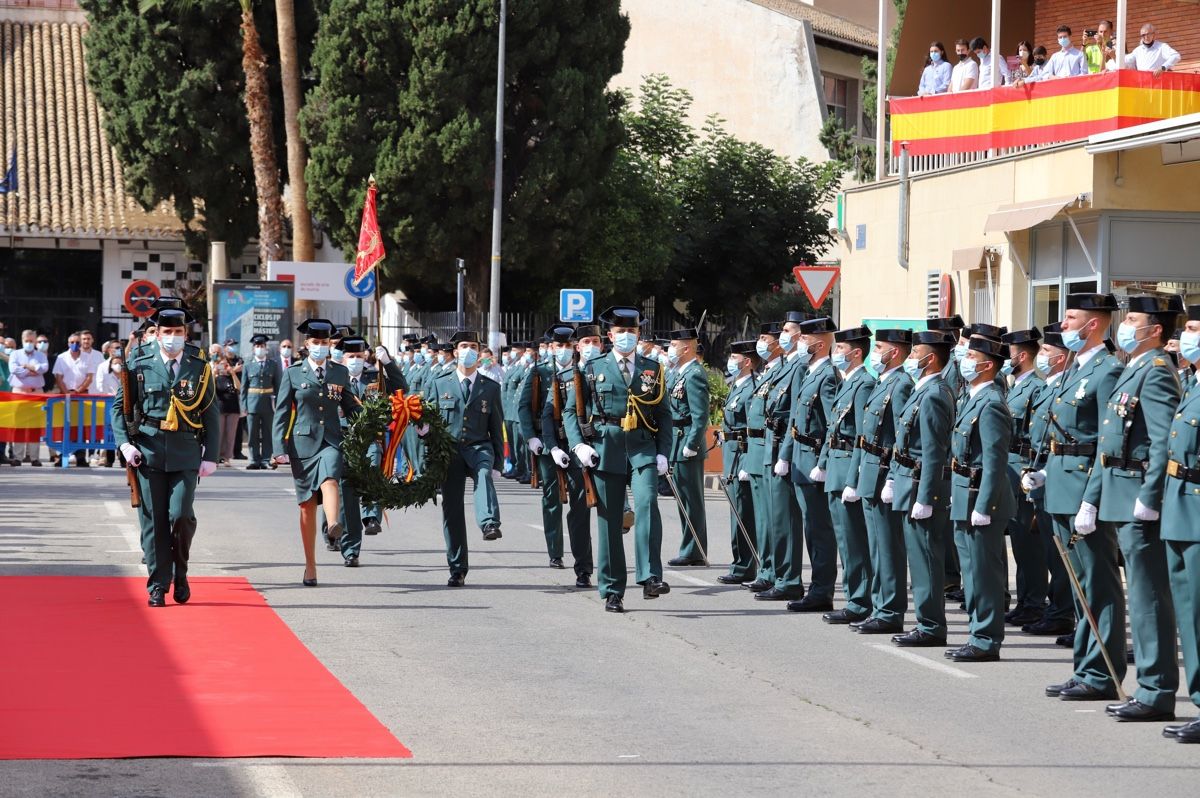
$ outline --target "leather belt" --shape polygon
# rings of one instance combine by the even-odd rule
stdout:
[[[1189,468],[1177,461],[1168,461],[1166,472],[1168,476],[1185,481],[1195,483],[1200,483],[1200,468]]]
[[[603,415],[594,415],[590,418],[593,425],[598,424],[606,424],[614,426],[621,426],[621,420],[616,418]]]
[[[857,443],[857,446],[864,451],[880,458],[882,462],[887,462],[890,458],[893,450],[867,441],[864,436],[859,435]]]
[[[802,444],[814,449],[821,449],[821,443],[818,438],[800,433],[794,425],[791,428],[791,435],[793,439]]]
[[[847,440],[838,436],[830,437],[829,444],[829,448],[833,450],[849,451],[853,451],[854,447],[853,442]]]
[[[678,429],[682,429],[686,428],[691,425],[692,420],[690,416],[680,419],[672,419],[672,426]]]
[[[723,433],[726,441],[744,441],[747,437],[747,430],[740,429],[738,430],[727,430]]]
[[[1102,467],[1130,470],[1134,470],[1144,472],[1147,468],[1143,461],[1110,456],[1102,453],[1100,458]]]
[[[893,450],[892,458],[894,462],[904,467],[912,470],[914,478],[918,478],[922,470],[922,461],[918,460],[898,451]],[[952,473],[950,466],[943,466],[941,477],[944,481],[950,479]]]
[[[954,459],[949,467],[954,474],[968,478],[970,488],[977,488],[981,481],[982,473],[982,469],[968,466]]]
[[[1010,446],[1009,453],[1018,455],[1024,459],[1028,459],[1032,452],[1032,447],[1028,444],[1019,443]]]
[[[1096,447],[1094,443],[1082,444],[1068,444],[1050,441],[1050,453],[1054,455],[1073,456],[1093,456],[1096,452]]]
[[[765,430],[761,429],[746,429],[746,436],[750,439],[760,439],[765,437]]]
[[[254,394],[268,394],[276,392],[274,388],[256,388],[252,387],[248,388],[248,392]]]

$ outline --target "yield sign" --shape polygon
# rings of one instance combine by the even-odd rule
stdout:
[[[840,273],[840,266],[814,266],[803,264],[793,267],[794,276],[803,289],[814,309],[819,309],[829,294]]]

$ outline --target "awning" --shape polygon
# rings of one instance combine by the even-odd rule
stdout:
[[[983,233],[1008,232],[1028,229],[1051,219],[1068,205],[1076,200],[1078,195],[1069,196],[1001,206],[988,215]]]
[[[982,246],[953,250],[951,262],[951,271],[968,271],[983,268],[986,255],[986,247]]]
[[[1180,144],[1200,137],[1200,114],[1190,114],[1093,135],[1089,137],[1086,152],[1093,155],[1160,145]]]

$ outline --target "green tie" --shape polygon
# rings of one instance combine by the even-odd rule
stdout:
[[[621,358],[621,375],[626,386],[629,387],[631,380],[631,375],[629,361],[625,358]]]

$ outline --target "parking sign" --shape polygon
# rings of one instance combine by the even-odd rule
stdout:
[[[593,319],[594,306],[592,289],[560,289],[560,321],[574,323],[590,323]]]

